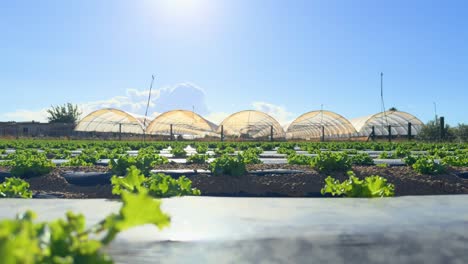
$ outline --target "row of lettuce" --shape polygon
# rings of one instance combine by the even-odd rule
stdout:
[[[111,178],[112,192],[123,201],[119,212],[110,214],[94,225],[87,227],[85,216],[68,211],[65,218],[49,221],[37,221],[35,212],[27,211],[14,218],[0,221],[0,263],[93,263],[104,264],[113,263],[112,258],[101,249],[110,244],[120,232],[137,226],[151,224],[160,229],[170,226],[170,216],[161,210],[161,201],[154,198],[188,195],[200,195],[200,191],[192,187],[191,181],[185,177],[175,179],[167,175],[151,173],[151,168],[168,162],[166,158],[157,155],[153,148],[141,147],[137,156],[119,155],[109,165],[116,175]],[[310,157],[286,151],[291,164],[307,164],[321,172],[347,171],[349,179],[341,182],[331,177],[326,178],[322,193],[326,195],[352,197],[380,197],[393,196],[395,187],[380,176],[372,176],[359,179],[350,169],[353,164],[372,164],[372,159],[362,154],[350,155],[346,153],[318,152],[316,157]],[[54,164],[48,159],[47,154],[27,149],[36,147],[22,148],[15,146],[18,150],[11,158],[7,165],[11,167],[12,174],[24,178],[45,174],[54,168]],[[214,175],[228,175],[240,177],[246,173],[245,164],[260,163],[258,156],[262,150],[257,146],[249,146],[242,154],[234,155],[224,153],[209,165]],[[0,197],[17,197],[30,198],[32,193],[27,182],[20,178],[12,177],[5,180],[0,186]],[[417,157],[407,153],[404,160],[416,169],[416,165],[423,161],[431,165],[444,166],[426,157]],[[98,160],[95,149],[89,148],[77,157],[78,161],[93,164]],[[208,156],[201,153],[190,157],[196,163],[205,163]]]
[[[124,155],[110,162],[109,167],[115,175],[111,181],[114,188],[114,194],[121,194],[117,191],[138,181],[148,189],[150,194],[154,197],[168,197],[180,195],[200,195],[199,191],[191,189],[191,181],[185,177],[174,179],[168,175],[151,173],[152,169],[169,161],[165,158],[146,149],[139,152],[137,156]],[[372,176],[362,182],[351,172],[353,164],[368,165],[374,163],[369,155],[361,153],[354,155],[338,152],[321,152],[313,157],[291,153],[287,155],[289,164],[307,165],[321,173],[344,172],[348,171],[349,180],[341,183],[334,179],[327,178],[323,193],[341,196],[350,196],[355,197],[355,190],[361,188],[351,186],[356,185],[363,186],[369,184],[369,186],[377,186],[378,191],[388,185],[385,179],[378,176]],[[14,153],[14,158],[7,163],[11,166],[11,175],[23,178],[38,176],[50,172],[55,166],[44,154],[29,150],[20,150]],[[261,162],[258,157],[260,150],[252,148],[245,151],[241,154],[235,155],[224,154],[210,163],[209,167],[214,176],[225,175],[235,177],[241,177],[247,173],[247,165]],[[423,174],[439,174],[445,172],[447,165],[443,162],[447,157],[438,162],[432,157],[424,156],[414,156],[410,154],[404,158],[405,162],[417,172]],[[0,186],[0,196],[7,197],[31,197],[32,194],[27,190],[30,184],[18,178],[9,178]],[[379,196],[390,196],[392,187],[383,193],[371,191]],[[375,197],[359,190],[356,196]],[[347,190],[349,186],[345,188],[346,184],[350,184],[353,193],[343,191],[338,193],[338,190]],[[206,162],[206,156],[199,160]],[[198,154],[193,157],[199,157],[203,154]]]
[[[121,209],[116,213],[110,214],[101,221],[90,227],[86,227],[85,216],[68,211],[65,218],[47,222],[35,222],[36,215],[33,211],[28,211],[12,220],[6,220],[0,221],[0,263],[113,263],[111,257],[102,251],[102,247],[111,243],[120,232],[140,225],[151,224],[161,229],[170,225],[170,216],[161,210],[161,201],[153,198],[187,195],[200,195],[200,191],[191,187],[191,181],[183,176],[176,180],[167,175],[150,173],[147,177],[134,166],[131,166],[124,177],[113,176],[111,180],[113,188],[112,193],[120,196],[122,200]],[[356,177],[353,172],[348,172],[350,179],[342,182],[329,177],[325,180],[326,184],[322,190],[323,194],[353,197],[382,197],[394,195],[394,186],[381,177],[373,176],[361,180]],[[17,178],[8,178],[4,184],[21,186],[21,190],[16,195],[31,196],[27,182]],[[0,189],[0,194],[4,194],[4,190]]]
[[[61,166],[93,166],[102,158],[110,158],[109,167],[111,171],[117,175],[124,175],[128,167],[135,166],[145,174],[149,174],[150,170],[170,162],[167,158],[158,154],[157,150],[152,146],[139,149],[138,154],[134,156],[127,154],[109,153],[93,148],[84,149],[80,154],[69,158],[68,162],[61,164]],[[294,147],[290,148],[280,147],[276,152],[286,154],[288,164],[299,165],[309,165],[320,172],[343,171],[351,169],[351,165],[373,165],[374,161],[369,154],[351,151],[335,152],[317,150],[314,157],[295,153]],[[425,174],[436,174],[443,173],[448,166],[461,167],[468,167],[468,151],[435,151],[430,155],[422,154],[418,155],[407,149],[399,147],[391,153],[384,152],[380,154],[380,158],[401,158],[418,173]],[[49,173],[56,166],[49,158],[46,152],[40,152],[30,149],[19,149],[7,155],[0,165],[5,167],[9,167],[12,175],[25,178],[37,176]],[[235,154],[231,150],[221,153],[209,163],[210,171],[216,175],[226,175],[239,176],[246,173],[246,165],[262,163],[259,155],[264,151],[258,147],[252,147]],[[213,156],[205,154],[194,154],[187,157],[187,163],[204,164]],[[179,151],[176,147],[172,149]]]
[[[101,141],[67,140],[0,140],[0,154],[7,149],[41,149],[45,151],[49,154],[64,158],[71,154],[69,151],[80,149],[94,148],[96,150],[108,150],[109,153],[122,154],[130,150],[138,150],[142,148],[152,147],[157,151],[170,147],[182,150],[190,145],[196,149],[198,153],[204,153],[209,149],[224,151],[236,150],[240,151],[255,147],[267,152],[276,148],[290,149],[299,148],[310,153],[325,149],[330,151],[351,150],[394,151],[398,149],[402,149],[414,151],[428,151],[431,156],[434,152],[443,151],[467,152],[468,148],[468,143],[436,143],[412,142],[197,142],[184,141],[180,142],[170,141],[152,141],[148,142],[134,141]]]

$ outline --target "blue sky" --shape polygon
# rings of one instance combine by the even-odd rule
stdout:
[[[385,105],[412,113],[425,122],[434,117],[433,101],[437,103],[437,111],[451,124],[468,123],[468,74],[468,5],[463,1],[339,1],[194,0],[124,1],[115,0],[27,1],[18,0],[0,2],[0,87],[1,91],[0,120],[42,120],[47,107],[68,102],[79,104],[85,113],[100,107],[116,107],[138,114],[145,113],[146,94],[152,74],[156,75],[153,98],[149,112],[154,115],[172,108],[192,108],[216,122],[228,114],[245,109],[258,109],[266,111],[285,123],[305,112],[324,108],[351,118],[372,114],[380,110],[380,72],[384,72]]]

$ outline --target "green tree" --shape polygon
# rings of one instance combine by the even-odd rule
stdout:
[[[81,114],[82,113],[78,110],[78,106],[70,103],[65,103],[67,104],[56,106],[51,106],[51,108],[47,110],[49,123],[71,123],[75,124],[78,120]]]
[[[439,123],[434,121],[434,119],[423,125],[418,135],[418,138],[422,140],[429,141],[437,141],[441,140],[441,132],[440,125]],[[455,139],[455,135],[453,127],[452,129],[447,123],[444,128],[445,132],[445,141],[451,141]]]
[[[394,111],[398,111],[399,110],[395,107],[391,107],[390,109],[389,107],[389,111],[394,112]]]

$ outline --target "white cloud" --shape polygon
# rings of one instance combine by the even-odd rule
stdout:
[[[158,115],[166,111],[179,109],[192,110],[193,106],[196,112],[203,116],[208,120],[216,124],[220,123],[232,113],[220,112],[209,112],[205,100],[205,91],[193,83],[180,83],[173,86],[165,87],[153,90],[148,113],[148,119],[152,120]],[[81,118],[93,111],[104,108],[116,108],[130,113],[139,118],[144,118],[147,102],[149,90],[140,90],[131,88],[126,90],[125,95],[114,96],[108,99],[82,103],[78,103],[79,108],[82,113]],[[0,120],[9,121],[33,121],[47,122],[47,108],[35,110],[21,110],[0,114]],[[264,112],[270,115],[280,122],[283,126],[291,121],[295,117],[293,113],[287,111],[284,107],[265,102],[258,101],[251,104],[254,109]]]
[[[0,120],[7,121],[30,121],[47,122],[47,109],[44,108],[36,111],[32,110],[28,110],[22,109],[12,112],[10,112],[4,113],[0,115]]]
[[[287,111],[285,107],[276,105],[270,103],[258,101],[257,102],[253,102],[252,105],[255,110],[261,111],[268,114],[273,117],[283,126],[284,126],[289,123],[291,123],[295,116],[292,112]]]

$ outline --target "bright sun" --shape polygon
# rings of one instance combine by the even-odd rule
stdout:
[[[169,13],[168,15],[177,16],[175,17],[187,16],[191,17],[196,16],[200,16],[203,12],[206,7],[206,0],[161,0],[161,4],[163,11]]]

